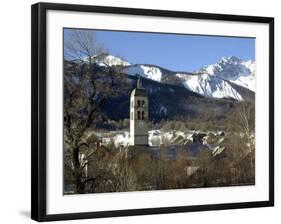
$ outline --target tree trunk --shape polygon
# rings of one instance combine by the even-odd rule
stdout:
[[[85,187],[82,186],[83,184],[82,170],[79,158],[79,148],[77,147],[76,146],[73,150],[72,154],[73,158],[72,158],[74,169],[75,183],[76,189],[76,193],[84,193]]]

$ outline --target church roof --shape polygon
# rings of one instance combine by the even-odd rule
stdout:
[[[131,91],[131,96],[147,96],[146,90],[143,88],[136,88],[134,89],[133,89],[132,93]]]

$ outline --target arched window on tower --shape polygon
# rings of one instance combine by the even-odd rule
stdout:
[[[141,115],[140,111],[137,111],[137,119],[140,120],[141,120]]]
[[[145,120],[145,113],[146,112],[142,111],[142,120]]]
[[[141,105],[140,100],[137,101],[137,106],[140,107]]]
[[[144,99],[143,101],[142,99],[142,107],[144,107],[145,103]]]

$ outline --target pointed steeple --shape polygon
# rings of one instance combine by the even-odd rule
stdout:
[[[143,87],[143,85],[142,80],[140,75],[138,75],[137,86],[138,89],[142,89]]]

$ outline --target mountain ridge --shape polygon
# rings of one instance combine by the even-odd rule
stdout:
[[[245,100],[248,96],[255,92],[255,76],[256,66],[255,61],[252,60],[244,61],[234,56],[222,57],[217,63],[204,66],[196,72],[182,72],[174,71],[164,68],[161,66],[150,64],[133,64],[119,57],[107,54],[99,55],[93,56],[93,62],[100,66],[116,66],[121,67],[122,72],[131,76],[140,76],[157,82],[175,85],[182,86],[192,91],[205,97],[220,98],[232,98],[239,101]],[[85,58],[82,61],[87,63],[89,59]],[[245,88],[243,90],[239,87]],[[242,96],[246,94],[246,96]]]

